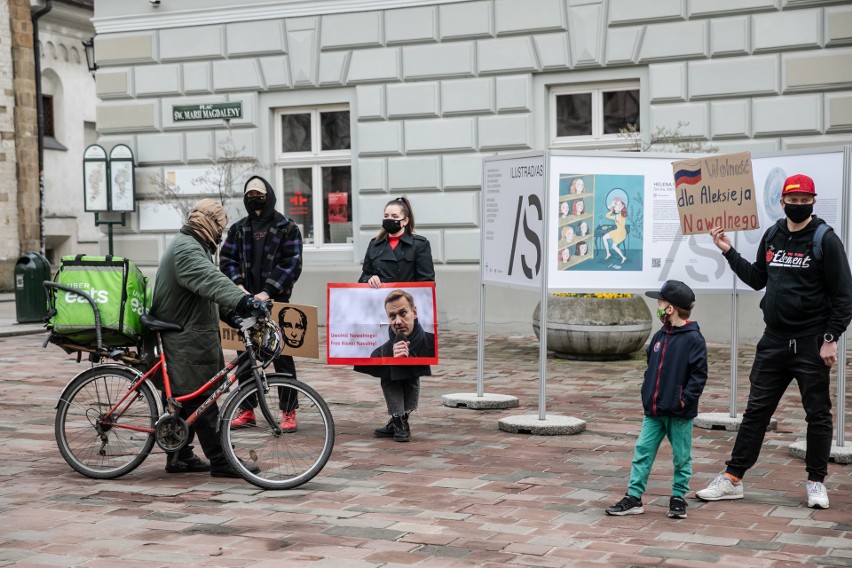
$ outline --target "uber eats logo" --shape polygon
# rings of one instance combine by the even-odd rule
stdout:
[[[144,306],[144,298],[141,292],[134,290],[129,293],[129,297],[130,296],[127,304],[131,311],[141,316],[145,313]]]
[[[87,293],[97,304],[105,304],[109,302],[109,290],[99,290],[91,286],[87,283],[73,283],[69,286],[80,289],[83,292]],[[73,303],[87,303],[86,298],[78,294],[71,292],[65,292],[65,301],[70,304]]]

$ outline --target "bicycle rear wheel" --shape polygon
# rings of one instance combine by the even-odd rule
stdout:
[[[229,400],[221,417],[221,440],[223,449],[231,465],[249,482],[264,489],[288,489],[296,487],[310,480],[320,472],[330,457],[334,442],[334,422],[327,404],[315,390],[300,381],[280,375],[271,374],[267,376],[269,391],[266,397],[269,408],[277,420],[281,421],[282,411],[293,408],[293,403],[297,401],[297,431],[276,435],[260,412],[256,412],[256,425],[234,429],[229,425],[242,409],[241,404],[248,409],[257,394],[257,388],[253,385],[241,389]],[[254,465],[261,470],[255,474],[248,469]]]
[[[128,401],[129,405],[121,415],[112,419],[112,425],[103,425],[100,421],[104,414],[116,404],[128,391],[136,376],[132,371],[115,367],[103,368],[96,367],[81,374],[67,388],[58,402],[55,423],[55,435],[60,453],[70,466],[83,475],[98,479],[111,479],[127,474],[140,465],[150,453],[155,441],[153,432],[145,432],[140,429],[152,429],[157,419],[157,407],[155,395],[147,384],[140,385]]]

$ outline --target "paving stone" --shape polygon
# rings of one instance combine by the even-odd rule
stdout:
[[[778,410],[779,430],[768,433],[760,458],[746,480],[746,498],[736,502],[701,503],[689,497],[689,520],[676,522],[664,517],[671,484],[671,448],[663,442],[645,494],[646,515],[621,518],[607,517],[602,510],[623,495],[642,418],[638,389],[643,371],[641,359],[602,363],[548,359],[548,411],[575,416],[588,424],[585,432],[571,436],[512,435],[499,430],[498,419],[511,414],[537,415],[538,342],[531,335],[486,336],[486,388],[518,396],[517,411],[455,409],[442,405],[442,394],[471,391],[476,375],[476,334],[447,332],[441,335],[441,362],[422,383],[421,406],[412,418],[413,440],[408,445],[374,438],[371,429],[385,421],[382,393],[373,379],[343,367],[328,367],[320,360],[298,360],[299,374],[329,401],[337,427],[336,446],[327,467],[312,482],[290,491],[266,491],[239,480],[216,481],[205,475],[168,475],[163,472],[164,455],[158,448],[137,470],[118,480],[92,480],[73,472],[57,452],[52,425],[55,399],[69,377],[86,368],[56,348],[41,349],[43,335],[0,337],[0,353],[7,367],[0,409],[0,565],[36,565],[32,557],[73,559],[74,563],[95,568],[180,565],[261,568],[283,566],[392,567],[621,566],[746,566],[779,568],[796,565],[851,566],[852,467],[830,462],[826,483],[832,499],[831,510],[810,510],[804,502],[804,463],[788,455],[789,444],[804,437],[807,425],[796,388],[784,395]],[[692,487],[702,487],[721,471],[734,443],[735,431],[694,430]],[[710,377],[701,402],[703,412],[728,412],[728,346],[709,346]],[[747,378],[754,350],[742,347],[739,372]],[[744,406],[748,385],[741,381],[738,403]],[[26,421],[13,419],[26,407]]]

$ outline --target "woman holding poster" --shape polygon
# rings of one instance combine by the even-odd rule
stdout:
[[[404,196],[388,202],[385,207],[382,227],[368,245],[359,282],[368,283],[374,288],[380,288],[383,283],[435,281],[435,276],[430,244],[426,238],[414,233],[415,225],[411,204]],[[374,431],[376,437],[393,437],[395,441],[406,442],[410,439],[409,415],[418,407],[420,384],[419,377],[432,374],[429,365],[394,365],[372,366],[356,366],[354,370],[379,377],[390,420],[385,426]],[[394,356],[407,356],[407,350],[411,347],[410,334],[395,332],[397,327],[392,319],[389,334],[394,346]],[[412,321],[412,326],[417,327],[416,308],[410,305],[406,311]],[[406,315],[394,313],[393,317],[404,320]],[[401,310],[407,307],[402,305],[404,298],[400,298]]]

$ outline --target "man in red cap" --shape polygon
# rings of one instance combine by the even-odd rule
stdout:
[[[786,216],[767,230],[761,241],[755,263],[750,263],[733,248],[722,227],[710,230],[711,237],[739,278],[755,290],[767,288],[761,304],[766,328],[757,346],[751,374],[748,402],[726,470],[695,496],[707,501],[743,498],[742,476],[756,463],[770,419],[792,379],[797,380],[807,421],[806,482],[808,507],[828,509],[829,501],[824,484],[832,443],[832,423],[829,370],[837,361],[837,340],[852,320],[852,279],[846,253],[839,237],[819,218],[812,213],[816,195],[813,179],[798,173],[786,179],[781,193],[781,204]]]

